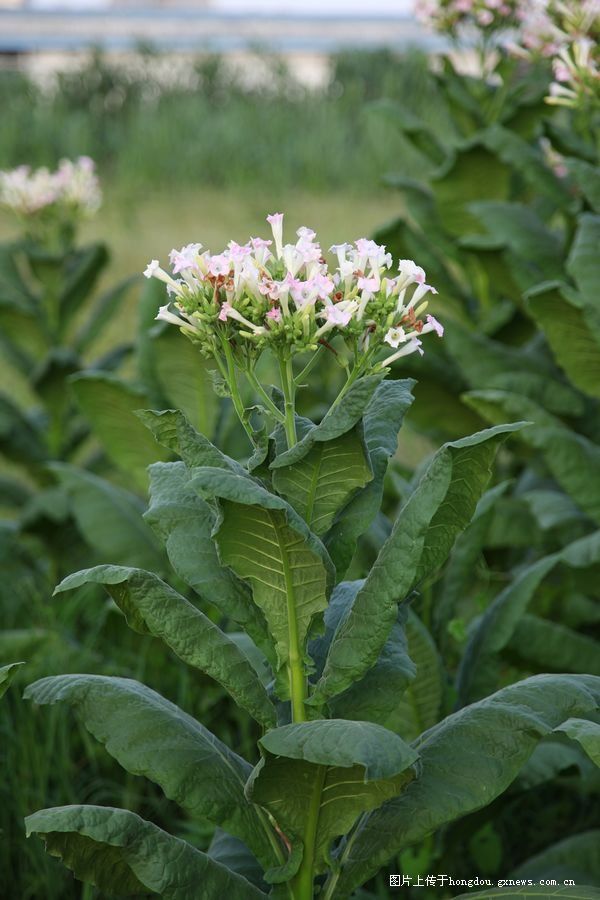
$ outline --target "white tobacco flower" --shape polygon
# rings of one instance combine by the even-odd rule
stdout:
[[[389,329],[383,340],[393,348],[396,350],[401,343],[404,343],[409,339],[402,327],[394,327]]]
[[[425,353],[421,348],[422,342],[417,338],[412,338],[403,348],[385,359],[380,364],[382,368],[385,368],[397,360],[406,356],[410,355],[415,352],[419,352],[421,356]]]
[[[276,251],[277,258],[280,259],[282,255],[283,241],[283,213],[275,213],[267,216],[267,222],[271,225]]]

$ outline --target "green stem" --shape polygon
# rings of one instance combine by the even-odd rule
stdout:
[[[249,422],[247,413],[245,408],[238,388],[233,355],[229,342],[223,338],[222,344],[227,365],[227,380],[234,407],[239,419],[247,434],[253,447],[257,446],[256,445],[253,432]]]
[[[252,386],[262,399],[273,418],[281,424],[285,424],[285,417],[275,405],[264,389],[253,371],[249,368],[244,371]]]
[[[313,900],[314,867],[315,861],[315,847],[323,786],[327,770],[327,766],[319,766],[319,772],[316,778],[306,817],[303,836],[303,858],[299,869],[292,882],[292,889],[295,900]]]
[[[322,354],[325,348],[321,345],[311,356],[310,360],[298,375],[294,379],[295,386],[300,386],[317,362]]]
[[[287,439],[288,449],[294,446],[297,442],[295,419],[295,387],[291,357],[284,359],[280,356],[279,363],[282,389],[285,401],[285,420],[284,425]]]

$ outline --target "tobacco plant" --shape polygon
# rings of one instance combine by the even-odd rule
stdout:
[[[338,267],[330,272],[312,231],[300,229],[297,243],[283,245],[281,216],[273,216],[274,246],[258,239],[213,256],[194,244],[171,255],[175,278],[153,261],[146,272],[166,282],[170,300],[158,315],[177,326],[217,368],[219,390],[228,392],[250,441],[246,465],[224,453],[176,410],[139,412],[142,422],[181,460],[152,464],[148,521],[164,542],[174,572],[197,593],[193,603],[153,572],[121,566],[101,565],[69,576],[56,588],[59,595],[89,582],[103,585],[135,631],[160,637],[175,654],[219,683],[259,729],[256,764],[243,758],[182,709],[138,681],[109,676],[65,675],[37,680],[25,693],[37,704],[64,702],[75,708],[87,728],[129,772],[149,778],[192,817],[210,822],[218,830],[206,853],[124,809],[77,805],[43,810],[28,817],[27,827],[81,879],[118,895],[155,894],[169,898],[346,897],[405,849],[446,823],[485,806],[507,789],[543,738],[562,729],[598,761],[600,677],[564,675],[529,677],[450,714],[417,736],[411,735],[401,701],[418,673],[407,649],[406,627],[412,598],[437,572],[471,519],[488,483],[497,449],[527,423],[502,424],[444,444],[423,468],[365,579],[345,580],[359,539],[379,512],[385,475],[415,383],[410,379],[386,380],[390,362],[421,349],[421,335],[444,330],[433,317],[425,318],[426,273],[410,260],[402,260],[394,277],[386,249],[366,240],[336,248]],[[296,414],[296,399],[309,367],[339,364],[346,379],[318,425]],[[278,387],[269,387],[259,378],[261,356],[272,354],[281,375]],[[255,387],[255,402],[250,409],[239,394],[241,377]],[[210,602],[223,614],[219,626],[202,610]]]

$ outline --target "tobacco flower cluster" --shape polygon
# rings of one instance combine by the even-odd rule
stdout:
[[[415,14],[425,24],[456,39],[461,33],[480,32],[485,37],[497,32],[514,28],[518,23],[525,5],[524,0],[418,0],[415,4]]]
[[[171,275],[152,259],[143,274],[165,282],[170,301],[161,308],[156,318],[176,325],[196,344],[204,355],[219,358],[233,352],[236,363],[246,370],[268,346],[279,358],[288,359],[299,353],[315,351],[341,338],[355,359],[378,368],[414,352],[422,353],[421,338],[434,330],[441,337],[443,328],[432,315],[425,315],[428,294],[437,292],[426,281],[425,271],[411,260],[400,260],[397,273],[391,272],[392,258],[385,247],[362,237],[352,245],[346,243],[330,248],[338,263],[330,269],[314,232],[305,226],[298,229],[295,243],[283,243],[283,213],[267,216],[274,239],[251,238],[244,246],[231,241],[225,250],[213,255],[198,242],[170,252]]]
[[[50,223],[54,221],[62,225],[74,225],[80,220],[95,214],[101,203],[101,192],[93,160],[83,156],[74,161],[62,160],[54,172],[44,167],[33,170],[24,164],[11,171],[0,171],[0,206],[11,211],[29,227],[37,222]]]
[[[591,104],[597,106],[600,101],[600,0],[533,0],[523,9],[516,53],[533,58],[551,59],[553,78],[546,101],[550,104],[581,108]]]

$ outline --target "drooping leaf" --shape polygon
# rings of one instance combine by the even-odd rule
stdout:
[[[183,461],[188,467],[205,466],[227,469],[236,472],[241,475],[248,475],[247,471],[237,462],[223,453],[204,436],[194,429],[180,410],[166,410],[162,411],[146,410],[137,410],[137,416],[152,433],[158,442],[180,456]]]
[[[106,245],[99,243],[81,249],[75,253],[69,263],[66,280],[60,294],[59,300],[61,321],[64,329],[94,289],[101,273],[107,264],[109,257]]]
[[[395,723],[395,731],[408,741],[414,740],[426,729],[433,726],[440,719],[444,689],[443,674],[441,660],[434,641],[426,628],[417,616],[409,609],[405,628],[409,655],[416,667],[416,677],[407,685],[405,690],[398,698],[394,719]]]
[[[20,667],[26,663],[23,662],[15,662],[0,667],[0,697],[4,696]]]
[[[222,830],[217,828],[207,851],[209,857],[234,872],[246,879],[260,889],[265,891],[266,885],[263,879],[263,871],[256,859],[243,842]]]
[[[586,321],[584,311],[570,302],[560,293],[558,284],[547,284],[528,292],[527,297],[529,310],[544,333],[557,360],[574,384],[591,396],[600,397],[600,341],[596,340]],[[600,288],[600,275],[597,283]]]
[[[135,775],[143,775],[158,784],[167,796],[193,815],[204,817],[244,840],[261,861],[272,862],[272,853],[260,814],[244,797],[244,786],[251,769],[248,763],[231,750],[202,725],[175,705],[142,684],[130,679],[93,675],[62,675],[42,679],[27,687],[24,696],[39,704],[65,702],[74,707],[88,730],[125,769]]]
[[[154,464],[150,468],[150,505],[144,517],[164,543],[170,563],[177,574],[198,593],[202,599],[215,605],[223,614],[243,627],[273,662],[275,660],[262,611],[253,603],[250,588],[219,561],[212,535],[216,517],[213,509],[192,489],[190,472],[183,462]]]
[[[362,678],[330,701],[329,708],[333,718],[373,722],[404,736],[400,729],[401,719],[399,713],[402,695],[416,675],[415,665],[409,655],[405,630],[406,610],[401,609],[388,638],[375,664]],[[340,582],[333,591],[324,616],[325,633],[312,642],[309,649],[319,675],[322,670],[333,635],[352,605],[357,592],[364,582]]]
[[[304,522],[285,501],[268,491],[257,482],[232,472],[205,468],[194,468],[192,485],[207,496],[219,498],[220,514],[214,534],[222,561],[231,567],[238,576],[251,583],[254,601],[263,612],[275,644],[278,670],[288,663],[291,645],[303,648],[313,621],[326,607],[327,590],[333,579],[333,571],[327,552],[317,537],[312,534]]]
[[[314,426],[290,449],[277,455],[271,464],[271,469],[275,470],[280,467],[289,466],[303,458],[316,443],[330,441],[352,429],[363,415],[368,404],[382,380],[384,373],[361,378],[352,385],[346,394],[336,406],[332,406],[319,425]]]
[[[194,428],[209,436],[214,434],[220,402],[212,386],[209,366],[193,343],[182,339],[177,329],[168,326],[163,330],[152,335],[149,342],[149,350],[157,382],[166,399],[168,406],[180,410]]]
[[[600,523],[600,448],[586,437],[564,426],[560,421],[526,398],[504,391],[470,391],[462,397],[464,401],[490,422],[504,421],[507,416],[524,415],[536,423],[519,434],[519,440],[541,451],[554,478],[582,509],[596,521]]]
[[[131,478],[137,487],[144,492],[147,488],[147,466],[158,460],[165,460],[170,457],[153,438],[133,413],[148,404],[144,393],[131,387],[113,375],[96,373],[84,373],[74,377],[71,382],[77,401],[108,457]]]
[[[489,490],[483,495],[476,508],[472,521],[457,539],[446,567],[441,595],[435,605],[433,612],[434,631],[439,642],[444,645],[446,627],[457,611],[458,604],[466,595],[472,582],[474,568],[481,554],[497,501],[507,490],[510,482],[503,482]]]
[[[130,564],[149,569],[161,569],[163,565],[163,556],[159,545],[152,531],[142,518],[143,504],[136,496],[90,473],[67,464],[55,463],[51,468],[68,494],[73,515],[82,534],[92,548],[99,562]]]
[[[595,765],[600,767],[600,723],[577,718],[570,718],[565,722],[558,726],[555,730],[563,732],[572,739],[578,742]]]
[[[540,671],[549,672],[562,672],[585,673],[600,675],[600,644],[591,637],[579,633],[560,623],[526,613],[518,622],[507,645],[507,650],[511,655],[515,654],[527,663],[529,671],[533,665]]]
[[[204,614],[156,575],[139,569],[113,566],[100,566],[70,575],[59,584],[54,593],[71,590],[89,582],[102,584],[124,613],[130,626],[136,631],[143,634],[149,633],[161,638],[184,662],[201,670],[221,684],[237,703],[265,727],[273,727],[276,723],[275,710],[249,661],[234,642]]]
[[[411,392],[415,382],[411,379],[384,381],[379,384],[364,412],[363,425],[364,439],[373,476],[363,489],[351,499],[341,512],[325,539],[325,543],[336,568],[338,582],[344,575],[354,554],[358,537],[366,531],[380,508],[383,491],[383,483],[389,460],[396,452],[398,437],[404,415],[413,400]]]
[[[434,457],[415,490],[401,511],[392,530],[362,588],[357,594],[351,610],[340,626],[333,639],[323,673],[312,702],[317,704],[339,693],[364,674],[375,662],[386,640],[396,616],[397,606],[417,584],[437,570],[450,551],[456,537],[469,523],[491,474],[491,466],[499,445],[511,433],[520,428],[521,424],[499,426],[444,445]]]
[[[137,276],[129,276],[101,294],[95,301],[93,307],[84,322],[75,339],[75,345],[78,352],[82,353],[94,344],[122,305],[130,289],[138,280]]]
[[[461,660],[457,677],[457,686],[460,702],[464,704],[480,697],[495,686],[498,664],[498,655],[510,642],[538,587],[546,576],[561,562],[577,568],[585,568],[600,560],[600,531],[574,542],[561,551],[542,558],[520,572],[492,602],[473,629]]]
[[[600,701],[600,677],[581,675],[543,675],[532,677],[502,690],[449,716],[424,734],[414,745],[420,756],[419,776],[408,785],[400,796],[369,815],[353,840],[343,853],[343,866],[337,889],[341,897],[363,883],[403,849],[421,840],[441,826],[489,804],[509,786],[533,751],[539,740],[572,716],[594,714]]]
[[[27,835],[35,834],[42,838],[48,853],[59,858],[78,879],[98,887],[101,891],[121,896],[138,896],[149,893],[171,900],[197,900],[208,895],[236,900],[257,900],[266,896],[245,879],[181,839],[173,837],[152,823],[127,810],[96,806],[67,806],[41,810],[25,818]]]
[[[354,428],[331,440],[316,442],[305,456],[292,465],[275,469],[273,476],[273,485],[279,494],[283,496],[307,523],[315,534],[322,535],[328,531],[337,513],[356,492],[371,480],[372,475],[362,439],[358,429]]]
[[[271,813],[292,845],[302,844],[307,830],[314,828],[314,849],[315,873],[320,874],[327,869],[330,846],[333,839],[347,832],[361,813],[378,807],[386,800],[398,794],[413,774],[410,769],[419,755],[392,732],[371,723],[331,719],[289,725],[273,730],[259,740],[259,744],[263,758],[251,775],[247,788],[248,796]]]
[[[478,389],[501,389],[525,395],[554,413],[571,416],[583,414],[584,402],[580,394],[560,378],[559,374],[545,358],[526,353],[523,348],[513,348],[453,323],[446,329],[444,341],[472,387]]]
[[[598,295],[600,284],[600,261],[598,257],[598,243],[600,239],[600,215],[583,214],[579,217],[577,231],[567,261],[567,270],[575,281],[579,290],[585,299],[596,308],[600,307],[600,301]]]

